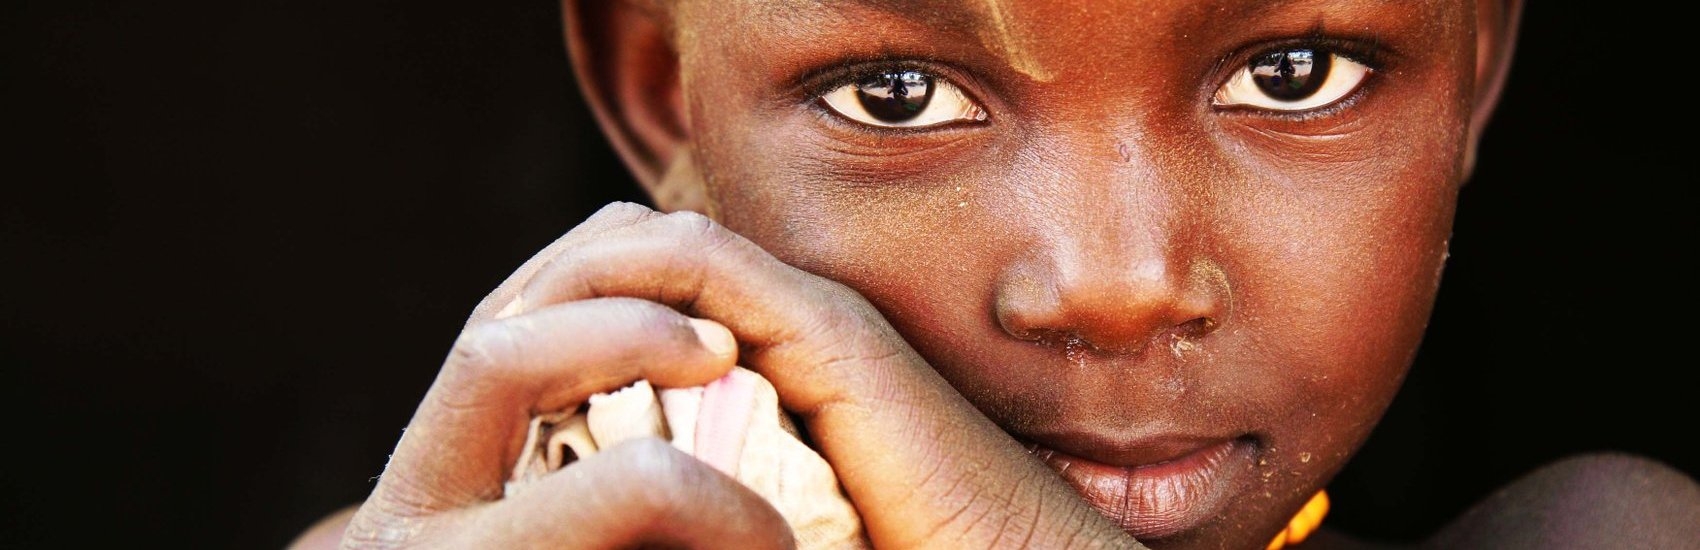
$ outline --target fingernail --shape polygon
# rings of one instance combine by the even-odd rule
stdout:
[[[722,356],[734,356],[737,352],[737,344],[733,335],[728,328],[716,322],[710,320],[691,318],[690,322],[702,345],[712,353]]]
[[[523,296],[518,296],[495,314],[495,319],[501,319],[520,314],[524,308],[523,300]]]

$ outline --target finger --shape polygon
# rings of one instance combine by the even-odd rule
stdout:
[[[654,438],[647,438],[625,442],[542,478],[536,488],[476,509],[463,532],[476,535],[476,540],[464,540],[457,547],[528,548],[628,548],[632,547],[778,549],[794,547],[792,533],[781,515],[761,497],[732,478]]]
[[[526,285],[519,296],[528,303],[547,303],[603,296],[635,296],[678,307],[690,315],[720,320],[737,335],[746,364],[769,378],[787,409],[800,414],[864,517],[877,546],[938,544],[952,538],[1006,536],[999,530],[1031,530],[1025,536],[1111,540],[1121,533],[1080,502],[1076,494],[941,379],[873,307],[852,290],[784,264],[755,245],[697,214],[683,213],[650,218],[566,248]],[[1023,519],[1017,522],[981,521],[987,513]],[[1048,517],[1066,517],[1066,525],[1041,521]]]
[[[716,319],[731,328],[741,346],[797,371],[833,355],[842,360],[876,348],[881,355],[902,353],[908,346],[884,346],[888,342],[901,343],[901,339],[855,291],[784,264],[744,238],[695,213],[684,212],[654,217],[604,232],[599,238],[572,243],[537,272],[518,293],[517,300],[535,305],[613,296],[635,297],[677,307],[689,315]],[[840,384],[820,385],[821,374],[812,372],[791,376],[771,376],[788,408],[808,412],[836,400]],[[857,372],[841,381],[859,387],[867,381]],[[788,378],[804,382],[789,388],[782,385]]]
[[[713,322],[691,319],[663,306],[627,297],[557,304],[524,315],[476,324],[463,332],[405,432],[373,495],[408,513],[426,513],[498,498],[504,479],[517,456],[531,415],[574,408],[593,394],[615,390],[644,378],[661,387],[702,385],[727,373],[736,359],[736,346],[727,330]]]
[[[524,304],[513,301],[519,291],[534,274],[566,248],[575,243],[593,238],[609,230],[641,222],[662,214],[639,204],[624,202],[614,202],[603,207],[529,259],[517,269],[501,284],[478,304],[469,318],[468,324],[525,312]]]

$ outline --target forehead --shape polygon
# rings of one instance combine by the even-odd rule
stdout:
[[[1432,38],[1466,36],[1473,27],[1463,25],[1474,3],[1458,0],[805,0],[679,0],[688,7],[681,29],[689,39],[718,38],[732,41],[720,44],[747,51],[795,53],[832,38],[860,41],[875,50],[902,50],[924,39],[941,42],[932,47],[947,49],[969,44],[1001,60],[1005,66],[1035,81],[1052,81],[1090,57],[1112,59],[1130,52],[1183,48],[1197,51],[1222,49],[1229,42],[1319,32],[1363,34],[1372,39],[1387,35],[1426,35]],[[893,55],[913,52],[886,51]]]
[[[933,24],[941,28],[960,29],[968,26],[999,31],[1024,21],[1060,21],[1086,17],[1101,23],[1133,23],[1157,21],[1171,23],[1194,21],[1221,24],[1257,24],[1262,17],[1278,11],[1294,9],[1345,12],[1369,10],[1410,10],[1429,12],[1447,7],[1462,8],[1472,4],[1459,0],[676,0],[680,4],[694,4],[711,9],[737,13],[752,24],[817,21],[875,14],[885,17]]]

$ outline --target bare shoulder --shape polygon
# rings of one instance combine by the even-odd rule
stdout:
[[[308,550],[335,549],[340,547],[343,533],[359,506],[349,506],[317,521],[295,538],[288,546],[288,550]]]
[[[1424,545],[1435,548],[1700,548],[1700,485],[1691,475],[1659,461],[1631,454],[1607,452],[1572,456],[1536,469],[1480,501]]]

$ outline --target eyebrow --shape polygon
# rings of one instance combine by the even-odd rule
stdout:
[[[973,31],[985,47],[1000,54],[1011,68],[1029,77],[1042,82],[1051,80],[1055,75],[1040,63],[1030,52],[1032,38],[1015,25],[1008,17],[1007,0],[791,0],[793,5],[804,4],[817,8],[838,9],[850,4],[904,17],[916,17],[953,26],[962,26]]]
[[[868,9],[908,19],[916,19],[974,34],[986,49],[1001,56],[1010,68],[1036,81],[1049,83],[1056,75],[1032,53],[1037,38],[1009,15],[1009,6],[1018,0],[786,0],[774,4],[806,9],[820,9],[841,12],[846,8]],[[1210,17],[1217,21],[1243,21],[1261,11],[1298,5],[1331,6],[1376,6],[1405,3],[1413,0],[1196,0],[1189,8],[1216,12]],[[1434,0],[1415,0],[1416,4],[1429,4]]]
[[[969,8],[969,6],[994,2],[1002,2],[1008,0],[788,0],[792,5],[805,5],[818,8],[836,9],[849,5],[853,5],[901,16],[910,17],[918,16],[935,21],[959,22],[963,17],[951,17],[953,13],[971,20],[978,24],[986,23],[978,10]]]
[[[1005,5],[1013,0],[788,0],[795,5],[804,4],[831,9],[852,4],[898,15],[911,16],[917,15],[936,18],[942,13],[954,11],[965,15],[980,26],[996,26],[998,21],[993,20],[1005,10]],[[1342,3],[1332,0],[1203,0],[1195,2],[1194,8],[1228,10],[1233,15],[1242,16],[1252,11],[1270,9],[1298,3]],[[1344,3],[1357,4],[1370,3],[1374,4],[1397,3],[1407,0],[1345,0]]]

